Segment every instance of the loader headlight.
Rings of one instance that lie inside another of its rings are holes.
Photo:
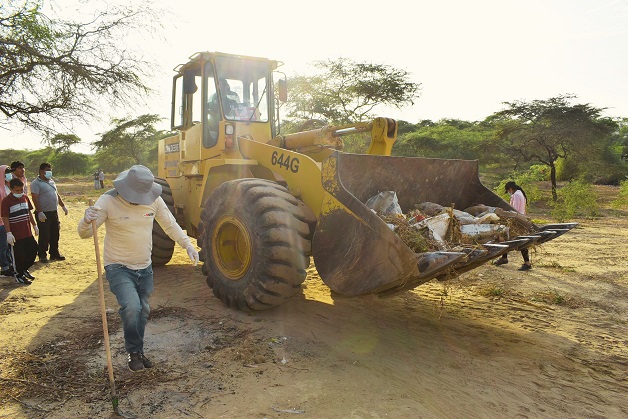
[[[225,148],[228,149],[233,149],[235,145],[234,137],[235,129],[234,125],[229,124],[225,124]]]

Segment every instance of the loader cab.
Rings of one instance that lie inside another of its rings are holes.
[[[194,133],[198,130],[198,143],[201,147],[199,158],[204,154],[203,150],[218,148],[215,150],[232,150],[236,147],[235,140],[239,135],[249,135],[264,141],[274,137],[275,129],[273,114],[275,108],[272,75],[278,64],[273,60],[218,53],[197,53],[191,57],[189,62],[176,68],[177,74],[173,80],[173,89],[171,119],[171,129],[181,131],[191,131],[189,136],[194,137]]]

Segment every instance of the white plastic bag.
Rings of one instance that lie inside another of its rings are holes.
[[[419,229],[424,227],[428,228],[433,238],[438,244],[440,248],[447,248],[446,243],[444,238],[448,231],[451,219],[450,215],[448,213],[444,213],[433,217],[427,218],[411,226]]]
[[[476,224],[487,224],[493,222],[499,221],[499,217],[493,213],[488,213],[481,216],[474,216],[469,213],[462,211],[453,209],[453,212],[456,218],[461,225]]]
[[[385,214],[397,214],[402,215],[402,210],[398,203],[397,194],[393,191],[384,191],[368,199],[366,206],[371,209],[378,213]]]
[[[509,230],[507,226],[496,224],[469,224],[467,225],[461,225],[460,229],[463,239],[472,240],[480,240],[489,238],[494,240],[500,236],[504,236],[508,234]]]

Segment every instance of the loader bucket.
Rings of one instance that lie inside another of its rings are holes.
[[[402,210],[405,214],[417,204],[428,201],[462,210],[478,203],[513,211],[507,203],[480,183],[477,161],[348,154],[333,152],[322,164],[322,184],[325,192],[312,244],[312,252],[317,270],[324,282],[334,291],[343,295],[352,296],[374,293],[390,293],[410,289],[436,278],[443,280],[474,268],[508,251],[521,249],[560,234],[559,229],[568,230],[576,225],[552,225],[550,229],[537,228],[545,233],[538,233],[497,244],[488,244],[479,249],[460,252],[441,252],[415,253],[371,210],[364,204],[368,199],[382,191],[395,191]]]

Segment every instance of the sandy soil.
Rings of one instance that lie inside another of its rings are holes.
[[[159,418],[385,418],[539,418],[628,418],[628,213],[615,210],[596,220],[583,220],[577,229],[532,251],[533,271],[519,273],[520,254],[511,254],[511,263],[502,267],[482,266],[447,284],[431,282],[412,291],[390,297],[342,298],[331,294],[312,266],[301,294],[280,307],[266,312],[246,313],[226,308],[213,296],[198,268],[190,265],[184,252],[178,248],[171,263],[155,271],[156,291],[152,300],[153,311],[147,330],[147,352],[158,363],[154,369],[134,374],[127,369],[115,298],[105,287],[115,377],[121,412],[129,416]],[[62,219],[62,251],[68,260],[45,265],[36,264],[31,271],[37,278],[30,287],[17,286],[8,278],[0,278],[0,417],[23,418],[111,417],[113,411],[103,342],[93,241],[79,239],[74,229],[85,208],[84,196],[69,197],[71,215]]]

